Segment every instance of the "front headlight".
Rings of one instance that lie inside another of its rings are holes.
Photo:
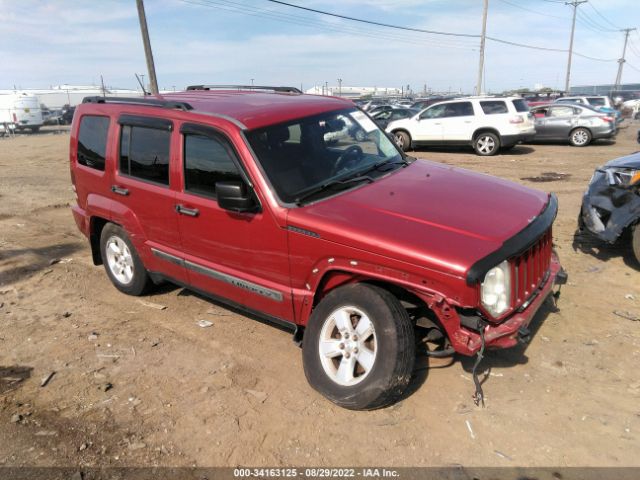
[[[481,285],[481,301],[483,306],[492,316],[497,317],[507,311],[510,306],[511,290],[511,271],[509,263],[505,259],[502,263],[488,271]]]
[[[605,169],[606,174],[609,185],[629,186],[634,185],[640,181],[640,170],[632,169],[621,167],[611,167]]]

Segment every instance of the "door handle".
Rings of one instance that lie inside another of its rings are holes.
[[[193,209],[182,206],[184,205],[179,204],[175,206],[175,210],[180,214],[181,214],[193,217],[197,217],[199,213],[199,209]]]
[[[125,188],[120,187],[116,185],[112,185],[111,189],[112,191],[113,192],[120,195],[127,196],[129,195],[129,190]]]

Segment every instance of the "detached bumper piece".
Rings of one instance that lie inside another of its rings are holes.
[[[579,227],[604,242],[613,243],[620,237],[626,227],[635,221],[640,214],[640,196],[629,189],[614,185],[610,185],[605,172],[596,170],[587,190],[584,195],[579,220]]]

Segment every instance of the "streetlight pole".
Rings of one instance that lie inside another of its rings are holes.
[[[342,86],[342,79],[340,78],[336,79],[338,80],[339,89],[338,96],[342,97],[341,96],[342,92],[341,88]]]
[[[572,26],[571,31],[568,60],[566,77],[565,86],[565,92],[569,94],[570,84],[570,77],[572,58],[574,38],[577,9],[580,4],[587,3],[587,0],[579,0],[581,1],[565,2],[565,4],[573,6]]]

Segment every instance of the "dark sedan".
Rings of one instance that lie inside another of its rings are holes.
[[[538,142],[547,140],[558,141],[568,141],[571,145],[580,147],[585,146],[597,139],[611,138],[617,134],[617,127],[613,117],[586,106],[575,104],[551,104],[532,108],[531,112],[535,119],[536,136],[533,141]]]
[[[371,116],[377,124],[384,130],[390,122],[401,119],[405,118],[409,118],[417,114],[421,111],[419,109],[396,107],[396,108],[389,110],[378,111]]]

